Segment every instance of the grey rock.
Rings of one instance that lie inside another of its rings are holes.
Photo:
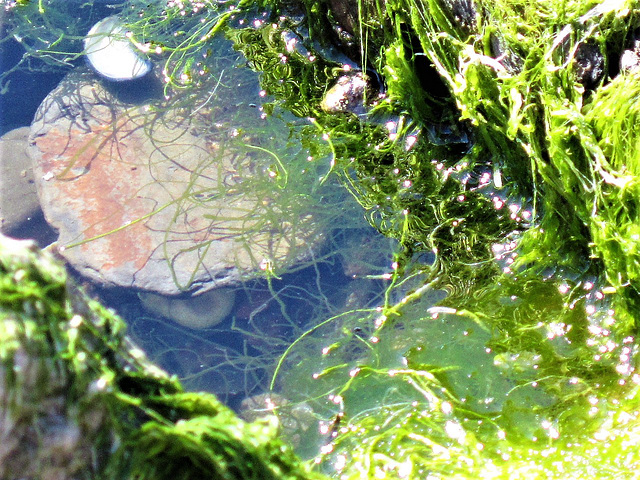
[[[223,321],[230,313],[235,303],[235,288],[218,288],[198,295],[187,297],[173,297],[146,292],[140,292],[138,296],[147,310],[154,314],[168,318],[183,326],[194,329],[205,329],[216,325]]]
[[[351,35],[355,35],[359,29],[359,6],[362,2],[351,0],[329,0],[329,4],[330,10],[339,25]],[[365,5],[372,2],[363,2]]]
[[[338,78],[336,82],[326,93],[320,105],[323,110],[329,113],[344,113],[348,112],[361,115],[366,113],[366,104],[370,103],[375,94],[368,76],[360,71],[352,71]]]
[[[525,61],[516,53],[512,50],[502,36],[498,33],[490,33],[490,41],[493,58],[495,58],[510,74],[517,74],[521,72]]]
[[[592,89],[596,87],[604,77],[605,71],[605,61],[604,56],[600,48],[595,42],[587,41],[578,45],[574,59],[574,66],[578,82],[588,89]]]
[[[9,235],[27,224],[41,212],[31,168],[31,161],[27,153],[29,127],[23,127],[9,131],[0,138],[0,231]]]
[[[443,0],[442,5],[445,11],[447,11],[452,18],[456,26],[460,27],[465,33],[475,33],[477,30],[477,10],[473,0]]]
[[[276,201],[279,190],[274,182],[272,199],[241,185],[249,175],[269,176],[272,157],[258,152],[239,151],[217,133],[204,134],[195,124],[197,116],[187,112],[183,117],[168,105],[152,108],[147,105],[128,105],[120,103],[91,75],[72,73],[42,103],[31,127],[29,154],[34,162],[35,181],[47,221],[59,231],[58,251],[80,274],[105,286],[131,287],[167,295],[175,295],[185,292],[195,294],[236,283],[274,265],[291,265],[304,256],[317,237],[311,216],[302,218],[289,216],[285,207],[277,207],[283,214],[263,218]],[[223,99],[210,99],[213,104]]]
[[[0,364],[0,478],[7,480],[39,479],[44,480],[78,480],[96,474],[92,447],[97,436],[105,431],[106,425],[106,410],[95,400],[91,409],[81,409],[70,405],[68,396],[69,382],[62,370],[42,349],[37,341],[16,336],[15,342],[25,342],[12,352],[12,356]],[[11,326],[18,332],[24,320],[6,316],[3,320],[6,333]],[[19,382],[9,380],[19,374]]]

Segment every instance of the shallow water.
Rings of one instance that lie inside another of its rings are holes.
[[[177,111],[188,126],[170,145],[202,140],[207,148],[220,139],[217,152],[227,149],[250,160],[222,179],[212,172],[213,161],[186,166],[158,145],[146,158],[119,157],[110,150],[123,150],[133,135],[111,135],[108,149],[95,132],[109,129],[80,115],[63,118],[81,126],[83,145],[64,168],[81,177],[98,162],[81,164],[81,153],[95,146],[95,156],[106,155],[107,164],[129,161],[131,170],[153,169],[154,183],[177,197],[175,215],[210,205],[211,199],[222,196],[229,204],[237,191],[262,192],[261,206],[279,205],[279,209],[267,209],[270,232],[295,224],[295,220],[313,218],[312,229],[302,228],[287,243],[305,252],[283,267],[262,253],[239,258],[235,266],[250,264],[249,273],[220,285],[236,290],[233,306],[220,322],[194,329],[145,309],[139,295],[144,287],[128,288],[94,280],[79,268],[71,270],[76,282],[124,317],[131,337],[158,365],[179,376],[187,389],[212,391],[238,411],[244,399],[267,392],[279,399],[281,416],[294,418],[287,434],[303,455],[317,458],[329,472],[341,472],[346,461],[343,452],[364,446],[379,425],[366,430],[367,419],[384,424],[378,440],[392,452],[410,450],[400,439],[409,430],[440,439],[443,446],[480,452],[487,444],[506,462],[513,446],[552,445],[595,418],[610,416],[626,385],[640,381],[633,368],[634,339],[616,330],[616,314],[605,281],[587,274],[588,259],[574,269],[550,267],[539,274],[521,276],[510,267],[517,258],[518,229],[491,246],[493,257],[468,269],[486,280],[472,292],[454,284],[431,288],[427,283],[434,254],[420,247],[401,273],[397,271],[398,242],[386,239],[367,223],[363,209],[331,173],[333,168],[329,138],[308,131],[315,123],[278,108],[267,113],[270,98],[261,87],[258,76],[228,42],[211,41],[212,51],[199,55],[203,88],[166,93],[162,82],[168,78],[156,58],[156,77],[135,83],[104,82],[90,70],[81,57],[70,67],[41,71],[36,60],[31,69],[10,74],[7,92],[0,97],[0,132],[30,125],[39,105],[70,70],[114,103],[98,104],[114,109],[115,125],[133,111],[141,119],[151,110],[154,122],[141,122],[151,139],[157,125],[170,125]],[[503,187],[499,172],[487,166],[470,170],[432,159],[436,170],[489,200],[495,211],[504,211],[522,229],[535,220],[525,199],[514,200]],[[105,227],[61,242],[58,246],[77,251],[143,223],[138,213]],[[0,67],[6,72],[21,56],[21,46],[10,38],[0,45]],[[23,236],[52,237],[42,218],[35,217]],[[256,219],[248,216],[232,234],[250,238]],[[84,20],[88,25],[114,11],[93,9]],[[191,251],[222,248],[205,237]],[[447,224],[453,235],[466,218],[462,215]],[[178,180],[177,166],[189,172],[189,181]],[[165,255],[168,272],[180,255]],[[127,201],[142,195],[145,186],[124,196]],[[209,220],[214,214],[203,208],[195,216]],[[470,195],[460,195],[457,201],[463,211]],[[405,194],[412,195],[411,180],[405,180]],[[112,185],[114,192],[126,183],[120,179]],[[263,14],[246,23],[261,25]],[[284,215],[295,208],[297,217]],[[176,233],[169,226],[158,231]],[[188,228],[177,233],[194,234]]]
[[[130,326],[130,337],[159,365],[181,377],[187,389],[213,391],[236,409],[244,398],[267,391],[277,360],[290,343],[321,320],[351,309],[369,309],[380,305],[388,280],[382,280],[381,275],[390,271],[395,244],[381,236],[367,224],[351,196],[341,194],[340,200],[343,213],[332,210],[331,228],[321,232],[322,242],[309,248],[315,258],[304,258],[302,263],[289,266],[290,272],[267,280],[248,275],[246,280],[232,283],[230,288],[236,290],[236,300],[231,312],[217,325],[203,329],[192,329],[146,310],[137,296],[141,289],[111,286],[95,283],[70,266],[70,272],[81,286],[122,315]],[[162,91],[153,78],[129,82],[109,82],[92,73],[85,61],[79,59],[73,68],[46,68],[41,72],[35,59],[33,70],[23,69],[7,76],[8,92],[0,98],[3,107],[0,128],[4,131],[21,126],[29,126],[43,100],[71,71],[83,72],[83,80],[103,86],[121,103],[138,105],[161,98]],[[222,103],[213,94],[190,105],[191,113],[209,111],[215,122],[215,131],[234,137],[239,133],[264,135],[264,122],[270,122],[260,105],[267,101],[257,82],[257,75],[249,70],[225,42],[226,54],[218,50],[218,57],[230,57],[210,75],[223,83],[241,81],[229,98]],[[268,130],[272,136],[262,140],[264,144],[282,145],[288,155],[295,155],[307,162],[311,155],[288,137],[296,123],[305,124],[285,112],[275,112],[274,121],[284,126]],[[16,40],[9,39],[2,44],[2,69],[6,72],[21,59],[24,49]],[[53,242],[55,235],[42,217],[32,219],[27,230],[12,234],[26,238],[41,237]],[[325,182],[326,167],[314,170],[321,174],[308,185],[331,194],[333,179]],[[316,205],[309,205],[316,215],[323,215]],[[58,242],[58,248],[71,242]],[[321,157],[316,163],[329,162]],[[172,98],[167,105],[176,105]],[[234,85],[223,85],[222,90]],[[332,328],[332,337],[338,329]]]

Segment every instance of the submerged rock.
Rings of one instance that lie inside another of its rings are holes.
[[[320,105],[323,110],[329,113],[344,113],[348,112],[361,115],[366,113],[366,104],[371,102],[374,92],[369,77],[361,71],[354,71],[339,77],[335,84],[327,91]]]
[[[84,46],[86,57],[93,68],[101,75],[110,80],[119,81],[136,79],[145,75],[153,68],[151,63],[126,35],[121,20],[116,16],[110,16],[96,23],[90,30],[84,40]]]
[[[578,45],[575,53],[574,64],[577,80],[580,83],[587,89],[593,89],[597,87],[605,75],[605,59],[603,54],[599,45],[592,41],[586,41]]]
[[[167,296],[146,292],[139,293],[139,297],[146,309],[152,313],[166,317],[181,325],[194,329],[203,329],[217,325],[227,317],[233,308],[235,300],[235,289],[229,288],[220,288],[192,297],[184,298]]]
[[[308,404],[304,403],[291,404],[285,397],[273,392],[254,395],[245,399],[240,403],[239,416],[246,421],[253,422],[271,417],[276,417],[280,426],[282,437],[289,441],[294,447],[299,445],[303,436],[310,428],[318,423],[316,416],[311,408]]]
[[[30,160],[27,154],[27,143],[29,132],[29,127],[22,127],[7,132],[0,139],[0,231],[6,234],[10,234],[22,227],[40,212],[40,208],[30,165]]]
[[[270,156],[260,151],[241,151],[225,142],[220,133],[206,135],[194,127],[194,115],[187,111],[184,117],[168,106],[128,105],[120,103],[91,76],[75,73],[66,78],[42,103],[31,127],[29,154],[33,161],[38,192],[47,221],[59,231],[58,248],[65,259],[81,274],[103,285],[130,287],[170,295],[186,292],[196,293],[235,283],[272,265],[289,265],[300,259],[317,238],[311,216],[300,218],[288,214],[286,206],[272,206],[278,190],[274,185],[272,198],[242,183],[253,175],[261,175],[269,180]]]
[[[443,10],[452,18],[456,26],[460,27],[467,34],[476,32],[477,28],[477,9],[474,0],[444,0],[442,3]]]
[[[0,478],[4,480],[77,480],[91,478],[117,479],[132,478],[165,480],[211,478],[214,471],[218,478],[260,478],[298,480],[318,480],[325,477],[311,472],[277,436],[275,426],[246,424],[212,394],[186,392],[176,379],[152,363],[125,335],[124,322],[94,301],[68,298],[64,268],[49,255],[38,252],[34,242],[16,241],[0,236],[0,439]],[[80,310],[71,307],[75,302]]]

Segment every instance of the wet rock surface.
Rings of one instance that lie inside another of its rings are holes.
[[[574,61],[575,69],[578,81],[588,89],[592,89],[596,87],[604,77],[605,71],[605,58],[600,48],[596,43],[587,41],[578,45],[576,52]]]
[[[285,398],[277,393],[269,392],[255,395],[244,399],[240,405],[239,412],[239,416],[246,421],[253,422],[275,416],[280,424],[282,437],[288,441],[294,446],[299,446],[302,436],[318,422],[313,411],[310,406],[305,403],[292,404]]]
[[[628,48],[623,51],[619,63],[619,68],[622,73],[626,73],[637,72],[640,68],[640,32],[635,32],[632,41]]]
[[[220,286],[232,284],[272,263],[294,262],[304,254],[306,241],[313,235],[312,219],[306,216],[293,226],[281,217],[263,218],[272,201],[242,187],[243,177],[267,174],[261,152],[250,153],[234,150],[211,136],[203,135],[194,125],[196,116],[189,112],[182,116],[169,107],[123,104],[97,82],[94,76],[78,72],[67,77],[42,103],[31,127],[29,153],[33,161],[36,183],[46,219],[59,233],[58,246],[62,255],[80,274],[106,286],[123,286],[172,295],[185,291],[198,293]]]
[[[372,99],[376,97],[376,93],[372,87],[370,78],[362,72],[358,71],[352,71],[338,78],[334,85],[327,91],[320,105],[325,112],[332,113],[353,113],[357,115],[362,115],[366,113],[366,102],[371,103]]]
[[[444,0],[443,3],[444,11],[448,13],[452,18],[457,26],[461,27],[466,33],[474,33],[477,29],[477,11],[475,3],[473,0]]]
[[[6,365],[0,363],[0,478],[7,480],[33,478],[48,480],[68,480],[79,479],[93,471],[91,443],[88,439],[94,439],[100,431],[106,428],[106,413],[102,406],[80,412],[78,408],[69,407],[66,395],[68,390],[67,379],[60,373],[57,377],[52,373],[51,360],[22,346],[13,356],[14,368],[21,373],[21,390],[28,393],[20,397],[21,409],[17,409],[9,399],[13,396],[7,379],[16,373],[7,371]],[[13,319],[4,318],[4,323],[18,323]]]

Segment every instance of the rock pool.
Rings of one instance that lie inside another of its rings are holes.
[[[631,478],[640,460],[636,451],[639,375],[635,372],[639,307],[636,104],[639,87],[632,65],[640,7],[637,2],[574,2],[559,15],[552,1],[499,3],[404,0],[322,1],[274,2],[61,2],[3,2],[1,132],[13,132],[24,144],[0,150],[4,160],[28,153],[34,175],[41,212],[23,214],[2,232],[33,237],[66,264],[76,296],[96,298],[123,318],[128,334],[122,352],[135,352],[176,377],[190,392],[211,392],[250,421],[280,422],[282,435],[317,473],[339,478]],[[118,18],[118,43],[151,70],[130,81],[113,81],[95,72],[86,60],[84,35],[106,18]],[[23,202],[3,186],[3,211]],[[347,100],[332,100],[336,91],[357,92]],[[372,95],[367,82],[375,77],[378,84]],[[28,139],[13,130],[29,127]],[[0,353],[5,363],[16,356]]]

